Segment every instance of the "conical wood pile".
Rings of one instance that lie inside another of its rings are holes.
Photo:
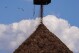
[[[25,42],[20,45],[14,52],[15,53],[73,53],[73,52],[69,50],[67,46],[58,38],[46,28],[47,27],[43,25],[45,24],[40,24],[36,30],[29,38],[25,40]]]

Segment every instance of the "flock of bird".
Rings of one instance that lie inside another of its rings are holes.
[[[18,8],[16,9],[20,10],[24,12],[24,8]],[[8,8],[6,5],[4,8]]]

